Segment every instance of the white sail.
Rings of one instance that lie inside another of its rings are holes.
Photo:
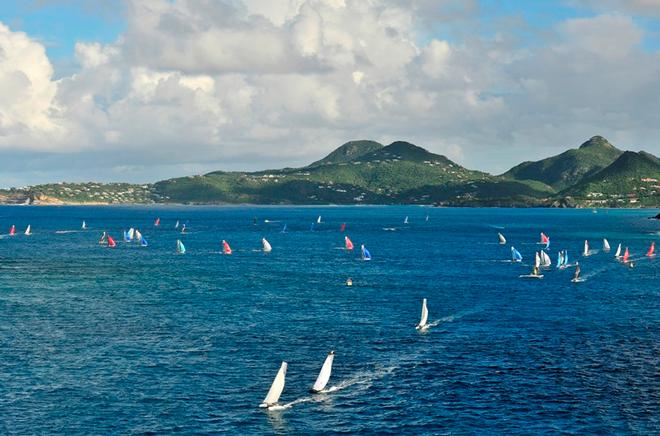
[[[30,234],[31,236],[31,225],[28,225],[24,233],[24,234],[29,236]]]
[[[330,352],[326,358],[319,374],[311,390],[314,392],[319,392],[323,390],[327,384],[331,375],[333,361],[334,359],[334,351],[330,351]]]
[[[133,240],[135,235],[135,231],[134,228],[130,228],[128,231],[128,238],[129,240]]]
[[[83,230],[87,229],[87,226],[85,221],[83,220],[82,222],[81,229],[83,229]]]
[[[281,366],[267,394],[260,407],[268,407],[273,405],[277,403],[283,390],[285,386],[285,379],[287,368],[287,362],[282,362]]]
[[[535,254],[535,266],[537,269],[540,265],[540,259],[539,254],[537,251]]]
[[[409,223],[409,219],[407,215],[404,220],[404,224],[408,224]]]
[[[177,220],[174,227],[176,229],[178,229],[179,225],[179,221]]]
[[[603,251],[607,252],[610,251],[610,245],[607,239],[604,238],[603,241]]]
[[[541,266],[542,266],[546,267],[551,265],[551,260],[548,254],[541,250],[540,255]]]
[[[587,240],[585,240],[584,245],[583,255],[586,256],[590,255],[589,254],[589,245]]]
[[[140,242],[142,241],[142,235],[140,231],[136,229],[134,232],[134,236],[137,241]]]
[[[272,251],[272,247],[268,241],[264,238],[262,238],[262,244],[264,253],[265,252],[270,252]]]
[[[421,316],[419,324],[415,327],[418,329],[422,329],[426,327],[428,318],[427,300],[428,299],[424,298],[422,304]]]
[[[621,257],[621,243],[619,243],[616,251],[615,256],[617,258]]]
[[[319,224],[323,221],[321,221],[321,216],[318,216],[317,221],[318,225]]]
[[[500,233],[498,233],[499,243],[502,244],[506,244],[506,240],[504,236]]]

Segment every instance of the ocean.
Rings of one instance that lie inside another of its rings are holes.
[[[1,206],[0,213],[0,331],[0,434],[201,434],[205,433],[284,434],[651,434],[660,432],[660,259],[644,256],[652,240],[660,243],[660,221],[647,219],[659,210],[470,209],[434,208],[410,206],[296,207],[227,206],[43,207]],[[552,266],[539,281],[518,278],[531,270],[541,231],[549,235]],[[267,411],[259,408],[283,360],[288,362],[286,385],[280,400],[285,410]],[[309,391],[329,350],[336,352],[329,393],[312,395]],[[570,262],[579,261],[585,282],[571,283],[573,268],[557,270],[554,265],[559,248],[568,250]],[[122,230],[137,227],[149,241],[149,247],[121,242]],[[415,330],[424,297],[428,300],[430,328],[425,334]],[[629,247],[634,269],[613,259],[617,244]],[[118,241],[115,250],[97,244],[103,230]],[[522,265],[509,262],[511,244],[524,255]],[[369,262],[360,260],[359,247],[364,243],[374,258]],[[221,254],[221,240],[226,239],[234,251],[231,256]],[[345,234],[356,244],[352,253],[343,249]],[[175,254],[176,239],[182,239],[188,253]],[[272,243],[272,253],[261,252],[262,236]],[[590,241],[591,256],[581,256],[584,239]],[[173,227],[177,220],[188,225],[185,236]],[[609,240],[612,252],[602,252],[603,237]],[[497,244],[498,231],[508,239],[506,246]],[[12,223],[17,227],[17,236],[6,236]],[[32,236],[21,234],[30,223]],[[79,230],[84,219],[90,229]]]

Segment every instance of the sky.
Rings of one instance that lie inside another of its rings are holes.
[[[660,156],[660,0],[68,0],[4,0],[0,13],[0,188],[63,181],[123,181],[140,183],[219,170],[251,170],[307,165],[349,140],[370,139],[386,144],[403,139],[448,157],[466,167],[500,174],[521,161],[541,159],[578,146],[592,136],[603,135],[622,150],[645,150]]]

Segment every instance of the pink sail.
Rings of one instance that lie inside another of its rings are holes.
[[[352,242],[347,235],[346,237],[345,235],[345,246],[346,250],[353,250],[354,246]]]
[[[224,240],[222,241],[223,249],[223,254],[230,255],[228,254],[232,254],[232,250],[229,244]]]
[[[652,242],[648,250],[646,255],[649,257],[650,257],[654,256],[655,246],[655,242]]]

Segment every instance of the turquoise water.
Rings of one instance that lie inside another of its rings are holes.
[[[651,240],[659,241],[660,221],[645,219],[659,212],[632,210],[451,209],[403,207],[0,207],[0,234],[15,223],[20,234],[31,223],[34,235],[0,238],[0,433],[193,433],[294,434],[343,433],[402,434],[603,434],[651,434],[660,432],[660,312],[659,259],[644,258]],[[529,272],[540,231],[550,235],[553,264],[559,249],[567,249],[572,260],[580,260],[585,283],[571,284],[572,270],[546,270],[543,281],[517,278]],[[290,407],[274,413],[258,409],[283,359],[288,362],[287,384],[279,402]],[[329,350],[336,350],[330,393],[313,396],[308,393]],[[636,266],[628,269],[600,250],[602,237],[629,247]],[[374,258],[368,263],[343,250],[342,222],[357,248],[364,242]],[[145,248],[120,242],[122,229],[138,227],[151,244]],[[423,335],[416,331],[422,297],[428,299],[429,320],[438,324]],[[105,229],[119,242],[116,250],[97,245],[97,240]],[[508,263],[512,243],[525,257],[523,265]],[[594,254],[583,259],[580,255],[584,239],[590,239]],[[173,229],[174,221],[188,222],[189,234],[181,235]],[[226,238],[234,250],[233,256],[222,256],[220,241]],[[259,251],[264,236],[273,244],[272,254]],[[188,253],[175,255],[175,241],[182,238]],[[497,245],[497,231],[506,235],[509,245]],[[77,232],[84,218],[91,229]],[[309,230],[319,214],[324,222]],[[161,217],[161,227],[153,228],[154,218]],[[353,288],[343,284],[352,276]],[[289,232],[279,233],[285,222]]]

